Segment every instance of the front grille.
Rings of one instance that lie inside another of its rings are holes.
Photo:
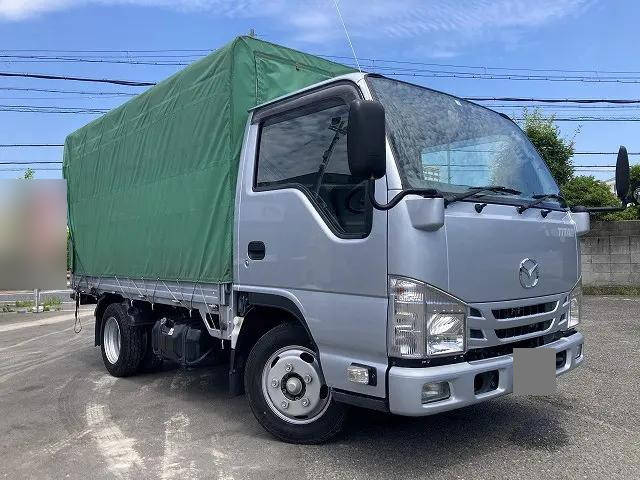
[[[476,329],[470,329],[470,338],[475,339],[484,339],[484,336],[482,330]]]
[[[496,320],[508,319],[533,315],[541,314],[550,312],[554,310],[557,302],[547,302],[545,303],[501,309],[492,310],[493,315]]]
[[[563,332],[559,331],[545,335],[501,345],[496,346],[479,348],[470,350],[463,356],[463,361],[473,361],[505,355],[512,354],[514,348],[534,348],[542,346],[557,340],[563,337],[567,337],[576,333],[575,329]]]
[[[532,333],[543,331],[549,328],[551,324],[551,320],[546,320],[548,321],[539,322],[527,325],[520,326],[501,329],[496,329],[495,332],[497,337],[502,339],[515,337]]]

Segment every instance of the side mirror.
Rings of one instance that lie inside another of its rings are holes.
[[[590,214],[587,212],[572,212],[571,216],[576,224],[576,232],[577,236],[582,236],[590,231]]]
[[[629,190],[630,170],[627,150],[625,146],[620,146],[617,158],[616,168],[615,183],[616,192],[618,197],[625,206],[627,202],[627,197]]]
[[[378,179],[384,176],[386,171],[385,113],[382,105],[378,101],[356,99],[351,102],[349,111],[347,143],[349,167],[352,175],[357,178],[368,179]]]

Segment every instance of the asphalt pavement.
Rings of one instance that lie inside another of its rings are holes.
[[[93,319],[90,306],[82,309],[83,331],[74,335],[72,311],[43,314],[0,314],[0,478],[93,479],[216,479],[220,480],[304,478],[313,479],[441,478],[468,479],[562,478],[567,479],[640,478],[640,300],[617,297],[586,297],[584,307],[586,314],[580,329],[586,335],[585,365],[559,379],[557,394],[547,397],[519,397],[512,395],[452,412],[424,418],[404,418],[353,409],[344,432],[337,440],[321,446],[300,446],[284,444],[274,439],[255,422],[244,397],[228,398],[225,365],[191,370],[165,368],[160,372],[123,379],[112,378],[105,372],[99,348],[93,347]]]

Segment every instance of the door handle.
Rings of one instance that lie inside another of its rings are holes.
[[[251,241],[248,245],[248,257],[252,260],[261,260],[265,258],[266,250],[265,244],[261,241]]]

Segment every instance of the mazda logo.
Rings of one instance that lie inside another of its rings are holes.
[[[519,268],[519,276],[520,282],[523,288],[533,288],[538,284],[540,272],[538,263],[536,261],[529,258],[526,258],[521,261]]]

